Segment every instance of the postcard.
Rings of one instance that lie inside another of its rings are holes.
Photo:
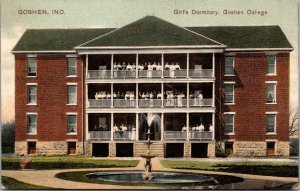
[[[166,0],[159,1],[141,0],[122,0],[118,1],[98,0],[85,1],[81,0],[50,1],[36,0],[2,0],[1,5],[1,85],[2,163],[2,189],[129,189],[261,189],[298,189],[298,149],[298,2],[294,0],[253,0],[249,1],[235,0],[204,0],[200,1]]]

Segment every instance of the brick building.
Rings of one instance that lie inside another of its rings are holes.
[[[236,156],[289,156],[289,148],[288,122],[289,116],[289,58],[292,47],[279,26],[238,26],[216,27],[181,27],[152,16],[148,16],[120,28],[82,29],[32,29],[25,32],[12,51],[15,56],[15,81],[16,85],[15,106],[16,135],[15,150],[17,154],[60,155],[115,156],[138,156],[145,152],[146,131],[150,129],[152,141],[151,152],[160,156],[171,157],[213,157],[217,155]]]

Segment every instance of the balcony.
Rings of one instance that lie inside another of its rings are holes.
[[[111,131],[89,131],[88,134],[89,136],[89,140],[100,141],[107,141],[111,139]]]
[[[113,133],[113,136],[114,140],[119,141],[124,141],[135,140],[136,138],[136,131],[117,131]]]
[[[114,99],[113,102],[113,106],[116,108],[131,108],[136,106],[136,102],[135,99],[131,100],[118,99]]]
[[[139,99],[139,107],[142,108],[161,108],[162,106],[162,100],[160,99]]]
[[[212,132],[210,131],[190,131],[189,134],[189,139],[192,140],[212,140]]]
[[[186,140],[187,136],[187,133],[183,131],[165,131],[164,134],[164,140]]]
[[[111,70],[89,70],[88,72],[87,79],[129,79],[136,78],[136,72],[138,71],[128,70],[114,70],[113,72],[113,76],[111,76]],[[163,77],[166,78],[189,78],[187,77],[194,78],[212,78],[213,76],[213,70],[211,69],[190,69],[189,72],[189,77],[187,74],[187,69],[182,69],[180,70],[164,70],[163,73]],[[161,78],[162,76],[162,70],[139,70],[138,73],[138,78]]]
[[[94,99],[90,99],[89,98],[88,103],[89,108],[110,108],[111,106],[111,100],[109,99],[104,99],[98,100]]]

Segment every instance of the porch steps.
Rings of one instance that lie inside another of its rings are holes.
[[[161,141],[157,142],[156,140],[156,142],[152,142],[152,144],[150,146],[150,153],[158,156],[159,157],[164,157],[164,143]],[[135,145],[135,151],[134,153],[135,157],[139,157],[140,155],[147,154],[147,149],[148,151],[147,145],[143,142],[136,142]]]

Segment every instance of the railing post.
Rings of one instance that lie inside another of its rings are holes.
[[[161,140],[164,140],[164,113],[161,113]]]
[[[113,83],[111,83],[111,106],[109,107],[113,108],[113,93],[114,95],[113,91],[114,91],[113,87]]]
[[[187,78],[189,78],[189,53],[187,53]]]
[[[110,73],[111,77],[109,78],[113,79],[113,73],[114,67],[113,69],[114,56],[115,55],[111,54],[111,69]]]
[[[138,117],[138,113],[136,113],[136,139],[134,140],[139,140],[139,124]]]
[[[161,84],[161,96],[162,94],[161,99],[162,101],[161,106],[163,109],[164,105],[164,87],[162,82]]]
[[[190,96],[189,93],[190,93],[189,86],[189,82],[187,82],[187,92],[186,96],[187,94],[186,100],[187,98],[187,107],[189,107]]]
[[[161,60],[161,64],[162,68],[161,72],[162,70],[161,74],[161,78],[164,78],[164,55],[162,52]]]
[[[135,70],[136,74],[136,78],[138,78],[138,71],[139,73],[138,66],[138,62],[139,62],[138,58],[138,54],[136,54],[136,72]]]
[[[212,62],[212,77],[215,77],[215,53],[213,53]]]
[[[114,115],[115,114],[111,113],[111,136],[110,140],[113,140],[113,136],[114,128],[113,130],[114,124]]]
[[[135,100],[136,98],[136,108],[140,107],[139,106],[138,101],[139,101],[138,96],[139,87],[138,89],[138,83],[136,83],[136,93],[135,98],[136,96]]]
[[[187,126],[186,131],[187,135],[186,140],[189,140],[189,128],[190,130],[189,125],[189,113],[186,113],[187,117],[186,115],[187,120],[186,123],[186,128]]]
[[[212,105],[211,103],[212,107],[215,107],[215,82],[213,82],[213,88],[212,86],[213,91],[212,89],[213,93],[212,96],[213,94],[212,99]]]
[[[215,140],[215,113],[212,113],[212,125],[213,129],[211,130],[212,134],[212,140]]]

